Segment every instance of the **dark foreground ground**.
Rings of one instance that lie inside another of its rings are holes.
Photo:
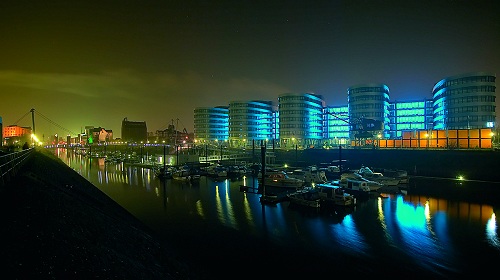
[[[24,165],[15,177],[0,188],[0,204],[2,208],[1,240],[2,256],[2,275],[12,279],[200,279],[186,264],[179,261],[161,244],[143,224],[115,202],[54,156],[42,151],[36,151]]]

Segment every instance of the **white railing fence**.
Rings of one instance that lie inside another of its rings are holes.
[[[11,152],[11,153],[0,155],[0,185],[3,185],[16,175],[16,174],[32,153],[34,150],[34,148],[30,148],[24,150]]]

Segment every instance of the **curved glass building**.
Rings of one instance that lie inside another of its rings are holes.
[[[229,105],[229,142],[232,147],[244,147],[252,144],[256,141],[267,141],[275,138],[273,135],[273,106],[272,101],[232,101]]]
[[[228,114],[229,110],[227,106],[220,106],[218,107],[199,107],[194,110],[194,132],[196,136],[196,140],[202,143],[212,141],[228,141],[228,134],[229,118]]]
[[[326,106],[322,96],[311,93],[289,93],[278,96],[279,123],[280,145],[283,148],[292,148],[297,147],[301,148],[321,145],[321,141],[323,137],[323,110]]]
[[[475,72],[446,78],[436,83],[432,91],[433,97],[433,109],[434,129],[469,129],[490,127],[494,127],[495,117],[495,100],[496,96],[495,92],[496,88],[495,83],[496,77],[493,73],[479,72]]]
[[[382,137],[389,137],[389,88],[384,84],[363,84],[349,87],[347,91],[348,95],[348,109],[351,126],[351,137],[356,137],[360,135],[359,131],[366,131],[366,127],[361,127],[366,125],[365,120],[372,120],[382,124],[382,129],[372,129],[369,131],[376,131],[376,133],[383,133]],[[372,136],[366,135],[366,136],[370,137]]]

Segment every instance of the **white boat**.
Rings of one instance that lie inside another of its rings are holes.
[[[314,189],[308,188],[300,190],[290,193],[287,195],[290,201],[290,203],[297,205],[315,208],[320,208],[321,202],[321,200],[318,191]]]
[[[376,181],[370,180],[362,176],[358,173],[355,170],[354,172],[350,172],[344,173],[341,174],[341,180],[348,179],[352,179],[356,180],[365,181],[370,189],[370,191],[376,191],[383,187],[385,185],[381,183]]]
[[[319,184],[328,182],[325,171],[319,169],[315,166],[310,166],[305,170],[304,175],[304,180],[306,184]]]
[[[295,169],[292,171],[286,171],[286,173],[289,177],[294,178],[300,179],[303,180],[305,179],[305,175],[306,171],[302,169]]]
[[[289,177],[285,172],[279,172],[277,173],[273,173],[268,175],[264,178],[264,182],[265,186],[273,187],[292,188],[296,189],[299,188],[303,187],[304,184],[304,180]]]
[[[228,172],[226,167],[222,165],[218,164],[213,164],[215,165],[211,165],[206,168],[206,173],[208,177],[217,178],[225,178],[228,176]]]
[[[182,181],[192,182],[200,179],[200,175],[199,174],[195,174],[193,173],[188,169],[180,168],[182,169],[177,170],[172,173],[172,179]]]
[[[399,184],[407,184],[408,182],[408,174],[406,170],[396,169],[383,169],[382,172],[384,175],[385,176],[392,177],[398,179],[399,179]]]
[[[353,195],[357,197],[367,197],[370,195],[371,191],[370,187],[369,187],[367,182],[362,180],[349,178],[345,178],[347,179],[342,179],[338,181],[333,181],[331,182],[335,185],[336,184],[346,192]]]
[[[354,195],[348,193],[338,185],[336,185],[329,183],[325,183],[321,184],[317,184],[315,187],[318,191],[321,201],[324,202],[335,205],[344,206],[354,206],[356,203],[356,199]]]
[[[366,167],[362,167],[356,172],[358,174],[362,177],[368,179],[368,180],[377,182],[385,186],[396,186],[400,183],[400,179],[385,176],[380,172],[373,172],[370,168]]]

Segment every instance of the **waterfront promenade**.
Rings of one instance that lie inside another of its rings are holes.
[[[2,271],[12,279],[199,279],[194,270],[171,254],[165,244],[160,244],[148,228],[119,205],[49,152],[43,149],[35,151],[23,166],[17,175],[1,187],[2,223],[2,250],[3,254]]]

